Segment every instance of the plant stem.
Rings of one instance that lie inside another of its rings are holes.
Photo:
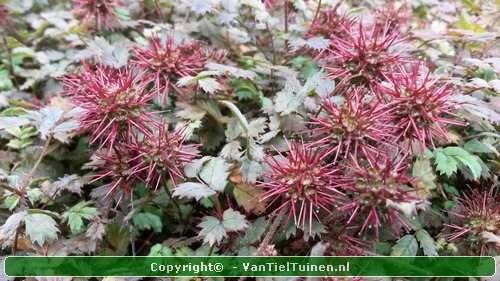
[[[322,4],[322,0],[319,0],[318,4],[313,20],[311,25],[314,25],[317,18]]]
[[[172,202],[173,202],[178,212],[179,218],[179,220],[182,220],[182,212],[180,206],[173,196],[172,195],[167,185],[165,178],[162,177],[162,184],[164,188],[164,189]]]
[[[207,256],[211,256],[213,252],[216,245],[215,243],[212,245],[211,246],[207,255]]]
[[[22,222],[23,221],[19,222],[17,229],[16,227],[15,239],[14,237],[14,242],[12,250],[12,254],[15,254],[17,251],[17,247],[19,235],[20,230],[21,228]]]
[[[280,225],[280,223],[285,213],[287,212],[288,208],[285,207],[281,209],[281,210],[274,221],[266,235],[262,241],[261,244],[257,250],[254,255],[256,256],[260,256],[262,252],[271,242],[273,240],[276,233]]]
[[[38,167],[39,166],[48,150],[49,147],[52,140],[52,134],[49,134],[44,147],[39,157],[26,177],[25,183],[23,185],[21,189],[21,192],[25,192],[28,185],[29,185],[32,178]]]
[[[9,185],[2,182],[0,182],[0,188],[1,188],[16,194],[21,197],[22,197],[26,194],[17,189],[13,187],[12,187]]]
[[[158,2],[158,0],[154,0],[157,12],[163,24],[164,22],[165,24],[165,20],[163,14],[161,10],[161,8]]]

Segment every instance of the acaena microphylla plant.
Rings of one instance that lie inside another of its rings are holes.
[[[375,7],[374,16],[377,23],[381,25],[385,25],[388,20],[389,22],[389,29],[397,30],[401,30],[403,28],[407,26],[407,22],[409,17],[411,16],[411,12],[407,11],[405,5],[401,5],[397,6],[393,1],[389,1],[387,5],[379,6]]]
[[[153,35],[147,48],[137,47],[134,49],[135,57],[132,62],[145,70],[144,76],[153,81],[154,81],[154,90],[165,104],[168,100],[168,94],[174,92],[185,98],[185,92],[176,86],[177,79],[189,75],[194,76],[203,69],[206,59],[206,55],[202,47],[198,42],[192,41],[183,41],[177,45],[174,44],[174,34],[172,34],[164,40],[157,35]],[[211,52],[206,54],[214,54],[216,57],[221,55]]]
[[[448,211],[454,220],[450,223],[444,225],[453,232],[447,236],[450,241],[459,241],[468,249],[471,254],[484,255],[497,255],[500,251],[500,244],[497,237],[500,235],[500,194],[495,186],[485,190],[473,189],[463,194],[454,210]]]
[[[103,27],[109,29],[115,28],[119,26],[118,15],[115,9],[118,8],[123,8],[121,1],[117,0],[72,0],[73,4],[72,12],[75,16],[79,18],[81,23],[95,21],[95,27],[97,30]]]
[[[395,137],[410,146],[415,140],[419,143],[420,150],[423,154],[427,145],[435,147],[434,138],[445,141],[447,140],[448,125],[457,125],[462,126],[466,124],[460,121],[448,118],[448,116],[454,116],[454,112],[459,105],[451,99],[454,94],[451,83],[443,83],[439,81],[439,77],[432,77],[429,71],[425,71],[424,67],[421,63],[416,65],[408,72],[400,65],[397,72],[391,72],[387,77],[392,87],[383,87],[385,94],[390,94],[394,108],[394,123],[398,131]]]
[[[340,26],[346,31],[345,38],[337,36],[333,38],[329,49],[319,54],[316,59],[325,70],[333,76],[331,77],[341,79],[343,83],[348,83],[358,85],[369,85],[384,78],[384,74],[392,65],[409,61],[410,59],[402,55],[403,47],[396,51],[396,47],[407,39],[397,32],[390,29],[390,21],[388,21],[382,26],[376,23],[367,26],[360,21],[358,25],[354,25],[351,27]]]
[[[129,67],[117,69],[98,64],[94,66],[84,62],[84,67],[81,73],[65,77],[62,82],[65,88],[65,93],[73,105],[80,108],[79,118],[80,124],[79,131],[91,133],[90,144],[98,142],[101,148],[105,145],[112,147],[116,140],[126,142],[139,132],[150,138],[151,134],[151,128],[157,126],[157,116],[153,113],[145,110],[155,95],[145,89],[151,80],[146,79],[138,69]]]
[[[379,239],[380,229],[383,225],[394,229],[395,232],[398,236],[401,228],[405,229],[409,228],[402,215],[409,215],[408,208],[414,209],[418,206],[425,205],[425,198],[421,198],[416,189],[410,187],[409,185],[412,180],[411,176],[407,175],[407,171],[409,167],[407,155],[402,155],[398,153],[391,153],[382,150],[372,153],[366,154],[364,158],[359,158],[351,157],[351,160],[345,166],[345,172],[342,177],[338,178],[336,182],[338,187],[343,189],[350,199],[342,209],[350,214],[347,225],[361,232],[365,232],[369,229],[374,229],[376,238]]]
[[[95,160],[91,167],[99,171],[93,176],[91,183],[102,180],[108,182],[98,188],[103,190],[104,199],[111,200],[120,190],[121,192],[120,198],[116,201],[118,205],[124,197],[133,198],[132,194],[134,189],[140,181],[142,177],[140,171],[134,170],[135,163],[139,156],[138,151],[131,150],[119,144],[115,144],[109,151],[104,152],[95,152],[94,155]]]
[[[151,138],[147,138],[140,142],[127,147],[127,149],[136,151],[140,154],[136,161],[137,165],[131,169],[136,173],[144,173],[143,177],[147,185],[156,189],[162,184],[162,180],[166,180],[167,174],[175,185],[178,178],[184,178],[182,169],[185,164],[191,162],[194,158],[198,156],[198,144],[186,144],[186,136],[183,129],[178,129],[172,132],[168,131],[168,124],[162,122],[158,129],[154,131]]]
[[[357,158],[359,153],[365,155],[372,151],[377,150],[379,145],[391,146],[393,127],[390,123],[392,120],[391,109],[389,105],[380,103],[377,99],[372,96],[370,97],[366,89],[362,87],[346,88],[344,92],[345,101],[340,104],[333,103],[330,97],[323,98],[323,104],[324,114],[311,117],[309,124],[312,128],[306,133],[311,133],[311,141],[308,145],[316,147],[322,147],[327,150],[327,154],[334,154],[334,163],[341,155],[345,159],[350,152]]]
[[[262,174],[264,181],[258,181],[257,186],[265,190],[260,196],[261,201],[270,198],[274,199],[268,206],[280,205],[273,212],[279,212],[285,208],[289,208],[289,215],[288,220],[293,218],[296,225],[303,228],[307,224],[311,229],[313,220],[320,220],[320,212],[330,213],[341,205],[343,198],[343,194],[331,185],[338,175],[338,171],[334,168],[332,163],[324,163],[326,155],[324,150],[314,149],[304,145],[303,141],[294,141],[290,143],[287,141],[288,152],[284,154],[278,151],[278,155],[274,155],[270,154],[266,156],[265,163],[269,166],[269,170]]]
[[[337,9],[328,9],[317,16],[317,17],[313,23],[308,29],[308,36],[322,36],[333,39],[340,38],[346,39],[347,35],[347,31],[356,23],[356,19],[350,16],[346,13],[342,14],[338,14]]]

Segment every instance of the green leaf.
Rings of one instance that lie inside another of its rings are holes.
[[[434,151],[435,162],[437,171],[441,174],[445,174],[449,177],[451,177],[453,173],[455,173],[458,167],[458,163],[454,158],[450,157],[448,157],[443,153],[441,148],[438,148],[438,150]]]
[[[266,219],[264,217],[260,217],[252,223],[250,225],[248,229],[243,237],[238,237],[235,243],[235,247],[238,249],[245,246],[249,246],[254,243],[260,240],[265,231],[267,223]]]
[[[471,154],[465,150],[459,147],[446,147],[444,150],[444,154],[448,155],[446,156],[454,157],[464,165],[468,167],[471,171],[475,179],[479,178],[481,175],[481,171],[482,169],[480,164],[474,155]]]
[[[186,182],[179,185],[174,189],[173,196],[177,196],[181,198],[184,197],[190,198],[194,198],[198,201],[203,198],[210,196],[216,193],[213,189],[210,189],[207,185],[203,183],[193,182]]]
[[[422,229],[421,229],[417,231],[416,232],[416,239],[418,240],[423,251],[426,256],[439,256],[439,255],[436,249],[437,247],[436,243],[426,230]]]
[[[460,195],[458,191],[454,186],[444,183],[442,185],[444,191],[453,195],[459,197]]]
[[[15,207],[16,207],[20,200],[20,196],[16,194],[13,194],[4,199],[3,205],[6,207],[11,211],[13,211]]]
[[[415,256],[417,253],[418,249],[418,245],[417,241],[413,235],[406,235],[397,241],[397,242],[392,248],[391,256]]]
[[[248,224],[244,216],[240,213],[231,209],[227,209],[223,214],[223,219],[222,223],[218,218],[212,216],[208,216],[204,217],[203,221],[197,226],[201,228],[201,230],[198,236],[203,237],[205,243],[209,243],[211,246],[216,243],[220,243],[223,238],[227,237],[227,232],[234,232],[242,230],[248,228]]]
[[[151,247],[150,252],[148,255],[149,256],[173,256],[173,253],[171,249],[161,244],[155,244],[155,245]]]
[[[474,139],[464,144],[464,149],[472,153],[491,153],[497,155],[499,154],[495,147],[488,141],[479,141],[476,139]]]
[[[224,227],[227,231],[232,231],[234,232],[243,230],[247,228],[248,228],[248,224],[244,215],[241,214],[241,213],[230,208],[223,213],[223,221],[222,223]]]
[[[303,228],[304,233],[305,237],[306,242],[309,238],[313,238],[313,240],[316,236],[321,237],[321,234],[327,233],[327,229],[325,225],[318,221],[314,220],[312,223],[311,228],[309,225],[309,221],[306,221]]]
[[[88,220],[94,218],[98,215],[98,210],[94,207],[88,207],[94,203],[91,201],[82,201],[77,204],[61,215],[65,221],[67,221],[73,234],[77,234],[84,230],[84,225],[83,218]]]
[[[220,221],[220,220],[212,216],[206,216],[202,222],[197,226],[201,228],[201,230],[198,236],[203,237],[205,243],[209,243],[211,246],[216,243],[220,243],[224,237],[227,237],[227,233],[226,230]]]
[[[309,94],[313,89],[318,95],[322,96],[326,96],[330,94],[331,94],[335,87],[335,85],[334,81],[330,79],[327,75],[327,74],[322,71],[315,73],[313,76],[309,77],[302,90],[301,89],[301,94],[304,95]]]
[[[158,215],[152,213],[146,212],[142,212],[144,213],[138,213],[134,215],[133,220],[135,227],[136,225],[139,230],[144,230],[146,229],[151,230],[151,229],[155,232],[160,233],[162,229],[163,225],[161,219]]]
[[[219,157],[215,158],[212,158],[208,163],[203,166],[199,175],[200,177],[212,190],[219,191],[223,190],[227,183],[227,178],[230,174],[229,169],[231,165],[225,162],[225,160]]]
[[[242,165],[240,169],[241,174],[242,173],[243,177],[243,181],[249,183],[253,183],[256,181],[262,170],[262,167],[260,163],[256,161],[248,159],[246,155],[242,160]]]
[[[36,243],[41,246],[46,242],[51,242],[57,239],[57,233],[60,232],[58,228],[55,220],[50,216],[44,214],[38,213],[32,214],[27,214],[24,218],[25,225],[26,227],[25,231],[27,235],[33,243]]]
[[[309,57],[307,57],[299,56],[292,60],[293,67],[299,70],[301,75],[301,78],[305,80],[309,78],[311,76],[319,71],[315,61]]]
[[[239,78],[241,79],[236,79],[231,81],[231,85],[236,89],[236,93],[238,97],[239,100],[251,99],[252,98],[258,96],[259,93],[253,82],[247,79],[243,79]]]

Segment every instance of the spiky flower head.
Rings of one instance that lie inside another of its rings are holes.
[[[320,150],[308,148],[302,141],[295,141],[287,144],[289,151],[285,154],[278,151],[278,155],[267,155],[265,162],[270,168],[262,174],[265,181],[260,181],[256,184],[265,191],[260,197],[262,201],[268,198],[273,198],[273,201],[268,205],[270,206],[277,202],[280,206],[273,212],[278,212],[284,208],[289,208],[289,221],[292,217],[296,225],[303,228],[307,224],[311,229],[313,221],[319,221],[320,212],[324,212],[329,213],[341,203],[342,193],[332,186],[332,181],[337,175],[337,171],[332,164],[324,164],[325,153]]]
[[[147,48],[143,48],[137,47],[134,49],[135,57],[132,62],[145,70],[145,76],[154,82],[154,91],[161,97],[163,102],[167,103],[169,93],[173,91],[181,96],[185,96],[184,91],[176,86],[177,79],[189,75],[194,76],[203,69],[206,60],[206,56],[202,47],[198,42],[192,41],[183,41],[177,45],[174,44],[174,36],[172,33],[166,40],[162,40],[159,36],[153,35]]]
[[[123,8],[121,1],[117,0],[72,0],[74,6],[72,12],[75,16],[79,18],[81,23],[95,21],[96,25],[95,28],[97,29],[106,28],[111,29],[115,28],[119,26],[118,15],[115,9],[118,8]]]
[[[359,152],[363,154],[367,154],[371,151],[376,150],[378,146],[383,145],[390,146],[393,128],[390,124],[392,117],[390,113],[389,106],[381,103],[372,96],[369,96],[364,88],[359,87],[357,88],[349,88],[344,91],[344,102],[339,104],[333,103],[330,97],[323,98],[323,104],[324,114],[316,117],[311,117],[312,121],[307,123],[313,127],[310,131],[312,141],[310,145],[318,147],[324,147],[329,153],[333,153],[335,162],[341,154],[345,159],[350,152],[357,158]]]
[[[336,9],[329,9],[325,11],[320,13],[317,17],[313,23],[308,29],[308,36],[323,36],[327,38],[333,39],[340,38],[346,39],[348,30],[356,23],[356,19],[351,17],[346,13],[342,14],[339,14]]]
[[[79,131],[91,133],[90,143],[99,142],[101,147],[105,145],[112,147],[117,139],[123,142],[129,142],[138,132],[151,137],[150,128],[155,126],[157,118],[155,114],[144,110],[155,96],[144,89],[150,82],[136,69],[130,68],[116,69],[101,65],[93,66],[85,62],[82,73],[63,78],[63,84],[65,88],[65,93],[73,104],[81,109],[79,113],[80,124]]]
[[[340,78],[343,82],[358,85],[369,85],[373,82],[381,80],[384,76],[384,74],[393,64],[407,62],[409,59],[401,55],[403,49],[395,50],[396,47],[406,39],[397,32],[391,31],[389,27],[390,23],[388,20],[384,26],[373,23],[369,26],[364,25],[360,20],[358,27],[354,25],[351,27],[340,27],[345,29],[345,38],[337,36],[333,39],[328,51],[321,54],[316,59],[323,67],[328,72],[335,78]]]
[[[366,155],[365,159],[357,159],[353,157],[345,167],[346,171],[341,178],[337,180],[338,187],[342,188],[351,199],[343,208],[344,211],[348,212],[350,217],[346,223],[361,232],[365,232],[369,229],[373,229],[378,240],[380,227],[384,224],[394,229],[395,232],[398,236],[401,228],[409,229],[402,215],[411,215],[415,208],[422,203],[422,198],[408,184],[412,181],[412,177],[407,175],[407,171],[410,165],[407,162],[408,156],[397,153],[391,153],[381,150],[374,153],[370,153]]]
[[[117,145],[105,152],[98,152],[94,154],[94,160],[91,167],[99,171],[93,176],[92,183],[102,180],[106,183],[99,187],[104,195],[103,198],[108,200],[113,198],[118,192],[122,192],[118,200],[118,205],[124,197],[132,198],[132,194],[134,189],[140,181],[141,177],[140,172],[134,171],[134,161],[137,157],[137,151],[129,150],[122,146]]]
[[[460,198],[454,211],[449,211],[454,220],[453,222],[445,225],[453,232],[447,237],[451,241],[460,240],[469,249],[471,253],[479,255],[497,255],[500,251],[500,243],[498,243],[498,238],[500,234],[500,193],[498,193],[498,188],[492,187],[487,190],[473,189],[463,194],[462,198]]]
[[[169,132],[167,123],[162,122],[157,130],[153,133],[152,138],[146,139],[142,142],[128,147],[129,150],[134,150],[139,152],[139,156],[136,161],[137,163],[133,169],[137,173],[144,173],[143,178],[148,186],[158,189],[162,181],[168,179],[163,177],[167,174],[175,186],[177,178],[184,178],[182,169],[185,164],[190,162],[197,156],[199,144],[186,144],[186,136],[183,129],[178,129],[172,132]]]
[[[411,12],[407,11],[405,4],[401,5],[395,4],[394,1],[388,1],[387,5],[383,5],[374,7],[374,13],[375,19],[379,25],[383,25],[389,21],[389,28],[393,30],[397,30],[407,25],[407,19],[411,16]]]
[[[390,95],[392,100],[394,118],[394,125],[400,130],[396,134],[397,138],[410,146],[416,140],[420,146],[420,150],[423,154],[426,146],[435,147],[434,142],[434,138],[444,141],[448,140],[448,125],[457,125],[462,126],[466,124],[462,122],[446,117],[449,116],[454,116],[454,112],[457,108],[458,104],[452,100],[454,94],[449,83],[441,83],[438,77],[432,77],[429,71],[425,71],[422,64],[418,64],[412,68],[408,73],[403,67],[399,67],[397,72],[392,72],[387,77],[392,87],[385,87],[385,93]]]

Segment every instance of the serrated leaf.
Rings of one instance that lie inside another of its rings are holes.
[[[15,213],[8,217],[6,221],[0,227],[0,244],[2,249],[6,248],[4,247],[12,246],[15,237],[14,237],[17,230],[17,229],[23,221],[28,212],[24,211],[20,211],[22,212]]]
[[[437,187],[435,183],[436,176],[432,169],[431,164],[429,159],[419,159],[414,162],[412,172],[413,177],[415,177],[414,183],[417,188],[424,188],[427,190],[433,190]]]
[[[203,166],[204,163],[211,159],[211,156],[205,156],[199,159],[196,159],[188,163],[184,166],[184,172],[187,177],[193,178],[197,176],[201,170]]]
[[[231,141],[223,147],[220,153],[220,156],[227,159],[237,159],[240,157],[240,153],[241,145],[239,141]]]
[[[322,37],[313,37],[306,40],[307,39],[300,38],[292,40],[289,41],[289,45],[291,49],[292,53],[298,50],[303,47],[306,47],[317,51],[325,49],[330,45],[330,40]]]
[[[267,205],[267,200],[259,200],[259,196],[263,191],[250,184],[237,184],[233,190],[234,197],[238,205],[244,208],[246,212],[251,213],[257,214],[261,214],[265,209]]]
[[[447,157],[442,151],[442,149],[438,149],[434,151],[435,162],[437,171],[439,171],[441,175],[442,174],[446,174],[449,178],[454,173],[455,173],[458,167],[458,163],[455,159],[451,157]]]
[[[248,70],[244,70],[236,67],[225,65],[220,64],[212,62],[209,62],[206,66],[207,68],[211,70],[216,71],[223,73],[228,76],[230,75],[239,78],[254,79],[257,74],[255,72]]]
[[[84,224],[83,219],[89,220],[97,216],[99,211],[94,207],[88,207],[94,202],[90,201],[82,201],[75,205],[62,215],[63,219],[67,221],[73,234],[77,234],[81,232],[84,228]]]
[[[422,229],[421,229],[416,232],[416,238],[420,244],[420,246],[423,250],[424,254],[427,256],[439,256],[439,255],[436,249],[437,247],[436,243],[426,230]]]
[[[236,249],[241,248],[245,246],[249,246],[254,243],[260,240],[266,229],[267,222],[265,218],[264,217],[260,217],[257,219],[252,223],[251,223],[244,236],[242,237],[238,237],[235,243]]]
[[[313,90],[315,90],[315,92],[321,96],[326,96],[330,94],[331,94],[335,87],[335,85],[334,81],[329,78],[327,74],[322,71],[320,71],[308,78],[301,92],[302,96],[307,94]]]
[[[480,178],[482,169],[480,164],[476,158],[476,156],[470,154],[470,153],[463,149],[459,147],[447,147],[444,149],[444,153],[448,156],[453,157],[459,161],[470,169],[475,179]]]
[[[51,242],[57,239],[59,230],[56,221],[51,217],[45,214],[34,213],[32,214],[28,214],[24,217],[25,227],[26,227],[25,231],[27,235],[33,243],[36,243],[41,246],[46,242]]]
[[[414,236],[412,235],[405,235],[397,241],[395,245],[392,248],[391,256],[414,256],[417,254],[418,248],[418,243]]]
[[[212,11],[220,2],[220,0],[194,0],[190,3],[191,11],[192,11],[199,15],[203,15]]]
[[[231,166],[230,164],[226,163],[224,159],[218,157],[216,158],[212,158],[208,163],[203,166],[199,175],[202,180],[212,189],[216,191],[220,191],[223,190],[227,183],[227,178],[230,174],[229,169]]]
[[[12,117],[6,116],[8,117],[0,117],[0,130],[3,129],[14,127],[18,127],[29,124],[30,122],[30,120],[25,117]]]
[[[321,222],[314,220],[313,219],[312,224],[311,227],[309,223],[310,223],[307,219],[306,221],[303,228],[304,234],[304,240],[307,241],[311,238],[314,239],[317,235],[317,237],[321,237],[321,234],[327,233],[327,229],[325,225],[324,226]]]
[[[256,181],[262,170],[262,167],[260,163],[256,161],[248,159],[249,158],[245,157],[242,160],[242,165],[240,169],[240,171],[243,177],[243,181],[249,183],[253,183]]]
[[[203,198],[216,194],[216,192],[208,187],[208,186],[202,183],[194,182],[186,182],[179,185],[174,189],[173,196],[176,196],[181,198],[184,197],[190,198],[194,198],[198,201]]]
[[[222,223],[226,231],[234,231],[234,232],[243,230],[247,228],[248,224],[244,215],[241,214],[241,213],[230,208],[223,213],[223,221]]]
[[[220,243],[224,237],[227,237],[227,233],[226,230],[222,224],[219,219],[211,216],[206,216],[202,222],[197,226],[201,228],[201,230],[198,236],[203,237],[205,243],[209,243],[211,247],[214,243]]]
[[[199,86],[206,92],[213,94],[218,90],[220,89],[220,85],[217,81],[216,79],[209,77],[201,79],[198,80],[198,82]]]
[[[135,227],[136,225],[139,230],[146,230],[144,229],[152,230],[155,232],[160,233],[162,229],[163,225],[161,219],[158,215],[152,213],[146,212],[143,213],[138,213],[134,215],[133,220]]]
[[[267,119],[262,117],[253,120],[249,122],[248,127],[248,135],[251,137],[257,137],[264,132],[267,126],[266,121],[267,123]]]
[[[105,231],[104,224],[99,220],[97,220],[90,224],[86,232],[86,237],[87,237],[94,241],[101,240],[105,233]]]
[[[150,252],[148,255],[149,256],[172,256],[174,255],[171,249],[168,247],[161,244],[155,244],[155,245],[151,247]]]
[[[486,141],[479,141],[475,139],[464,144],[464,149],[470,152],[475,153],[492,153],[498,156],[498,154],[499,154],[497,150],[490,142]]]

